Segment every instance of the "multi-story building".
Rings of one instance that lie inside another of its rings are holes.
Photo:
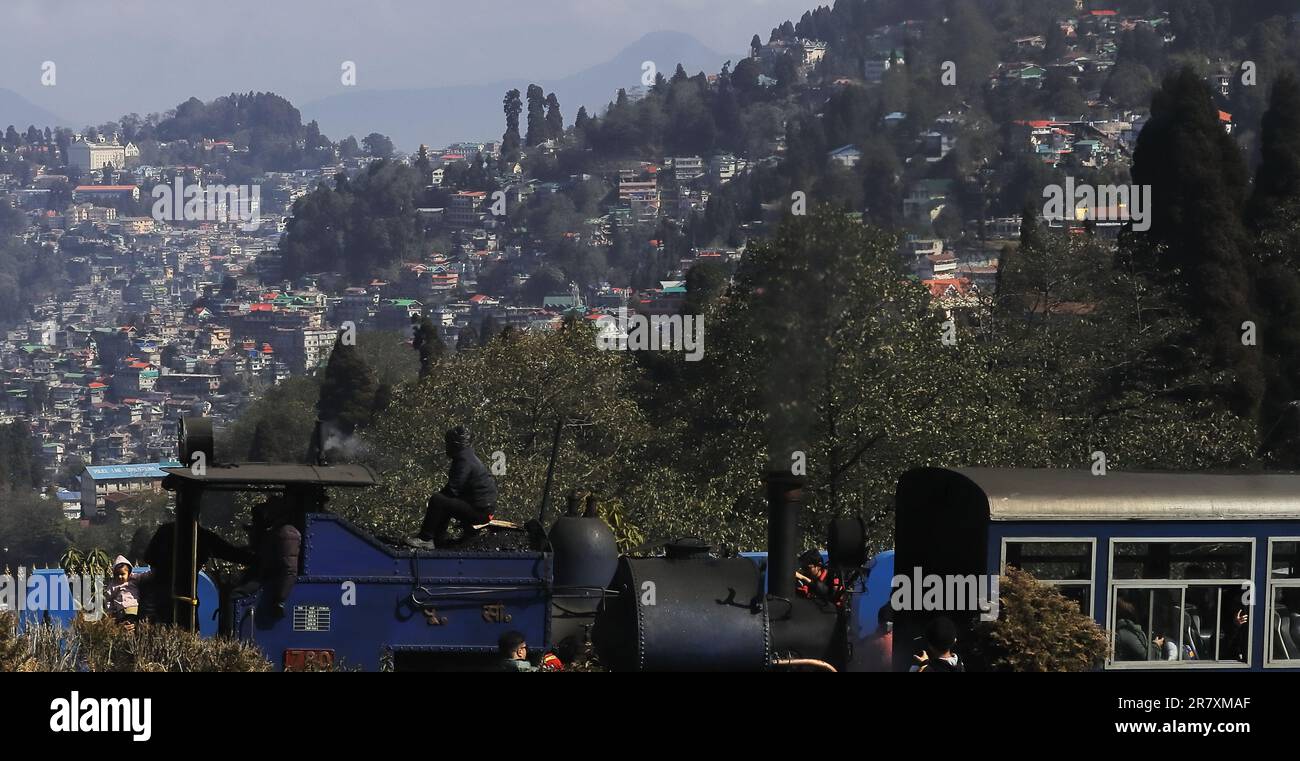
[[[486,192],[480,191],[459,192],[452,196],[445,217],[449,225],[462,228],[478,226],[482,220],[482,213],[481,208],[486,198]]]
[[[152,462],[116,465],[87,466],[80,476],[81,490],[81,519],[90,519],[105,516],[108,495],[161,493],[161,483],[166,474],[160,468],[179,465],[177,462]]]
[[[679,182],[685,182],[696,179],[706,174],[706,167],[702,158],[698,156],[690,156],[688,157],[676,157],[672,159],[674,177]]]
[[[126,147],[114,142],[88,142],[83,139],[72,143],[68,150],[68,159],[71,165],[75,166],[85,171],[97,171],[109,166],[118,169],[124,168],[126,161]]]
[[[272,330],[268,342],[272,348],[277,361],[285,363],[293,374],[307,374],[312,372],[327,360],[332,350],[337,334],[335,330],[322,328],[307,328],[291,329],[277,328]]]
[[[136,201],[140,199],[140,191],[138,186],[134,185],[81,185],[74,188],[73,195],[74,201],[98,201],[125,199]]]

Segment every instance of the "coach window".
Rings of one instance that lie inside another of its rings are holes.
[[[1249,663],[1251,640],[1250,616],[1254,541],[1250,539],[1162,539],[1122,540],[1114,540],[1111,561],[1111,608],[1108,623],[1114,647],[1111,664],[1144,661],[1148,668],[1158,662],[1168,665],[1214,664],[1220,666]]]
[[[1297,554],[1300,549],[1300,538],[1271,540],[1269,555],[1269,574],[1267,595],[1269,600],[1268,625],[1266,633],[1268,644],[1267,665],[1295,668],[1300,666],[1300,559]]]
[[[1075,540],[1037,538],[1027,539],[1018,538],[1003,540],[1003,568],[1013,566],[1028,573],[1041,582],[1054,586],[1063,595],[1077,602],[1084,613],[1092,615],[1093,581],[1095,539]]]

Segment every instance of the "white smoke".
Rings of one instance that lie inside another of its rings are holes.
[[[356,434],[344,434],[334,423],[324,422],[321,426],[321,433],[323,453],[328,461],[354,461],[369,454],[369,445]]]

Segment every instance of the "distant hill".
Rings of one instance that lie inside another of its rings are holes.
[[[50,127],[67,126],[67,121],[60,117],[32,103],[11,90],[0,88],[0,131],[12,124],[19,132],[33,125],[39,128]]]
[[[336,140],[351,134],[361,137],[375,131],[388,135],[399,149],[413,151],[422,142],[438,148],[456,140],[498,140],[505,129],[501,100],[508,89],[517,88],[524,92],[530,80],[521,78],[478,85],[394,90],[364,90],[310,102],[302,106],[304,120],[316,119],[324,133]],[[719,54],[688,34],[663,30],[645,35],[608,61],[561,79],[535,82],[547,92],[556,92],[566,124],[571,124],[580,106],[585,106],[590,114],[597,115],[614,97],[619,87],[632,88],[640,84],[643,61],[653,61],[665,77],[671,77],[679,62],[691,76],[699,72],[716,73],[729,57]],[[729,56],[734,64],[740,56]]]

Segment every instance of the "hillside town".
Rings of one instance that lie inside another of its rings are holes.
[[[747,236],[765,232],[779,208],[742,224],[736,244],[665,251],[665,241],[649,238],[635,242],[645,256],[660,256],[663,269],[635,288],[624,282],[551,283],[543,290],[527,287],[532,272],[548,258],[549,241],[502,213],[593,183],[605,201],[598,214],[559,232],[566,246],[605,248],[616,238],[684,228],[730,183],[783,161],[787,148],[783,129],[767,142],[765,155],[654,155],[603,164],[602,174],[582,173],[563,179],[530,177],[522,161],[502,162],[502,142],[464,142],[395,156],[401,163],[419,168],[426,192],[443,203],[417,209],[419,223],[436,244],[365,283],[332,271],[284,277],[279,247],[298,202],[317,188],[362,175],[374,155],[345,155],[331,144],[318,168],[260,173],[253,218],[212,203],[195,219],[158,211],[158,189],[182,182],[225,192],[223,171],[250,151],[224,134],[141,147],[121,135],[10,129],[0,145],[0,158],[41,160],[32,171],[0,173],[0,195],[28,218],[22,241],[66,262],[66,278],[56,295],[30,305],[29,315],[6,328],[0,348],[0,423],[23,422],[33,435],[41,489],[57,490],[70,518],[93,519],[103,516],[103,499],[85,501],[75,491],[84,474],[114,477],[100,466],[143,468],[157,481],[157,464],[175,457],[176,420],[195,413],[231,422],[268,387],[322,368],[341,328],[398,333],[411,340],[413,326],[428,318],[449,350],[474,343],[485,326],[548,331],[570,313],[591,319],[629,308],[643,314],[673,314],[682,307],[687,273],[701,261],[732,269],[745,255]],[[990,125],[1007,138],[999,163],[1029,160],[1055,171],[1126,175],[1147,111],[1119,106],[1100,86],[1115,64],[1121,35],[1140,29],[1170,44],[1169,15],[1129,16],[1080,4],[1078,15],[1060,19],[1048,34],[1015,39],[1016,59],[1000,60],[985,86],[990,90],[1037,92],[1050,81],[1066,82],[1078,95],[1075,111]],[[902,110],[883,115],[882,126],[896,142],[913,146],[899,175],[900,258],[943,310],[974,309],[996,287],[1001,247],[1021,234],[1021,216],[955,205],[956,183],[935,170],[979,127],[970,108],[958,108],[919,125]],[[793,62],[809,103],[824,103],[849,88],[883,88],[910,65],[902,51],[934,30],[919,20],[875,29],[859,76],[813,77],[827,53],[828,41],[776,34],[750,51],[761,89],[779,87],[782,68]],[[864,157],[860,145],[831,146],[823,158],[832,171],[855,171]],[[1230,97],[1241,61],[1217,61],[1212,84],[1219,96]],[[483,171],[496,193],[449,186],[468,166]],[[1046,221],[1081,235],[1094,210],[1077,206],[1074,217]],[[964,178],[984,187],[993,182],[998,166],[985,165]],[[547,139],[525,149],[532,158],[556,153],[558,139]],[[509,289],[479,277],[510,268]],[[634,103],[647,95],[645,86],[619,95]],[[199,158],[185,163],[157,163],[171,154]],[[1119,221],[1087,226],[1117,234]],[[1232,114],[1220,111],[1223,128],[1233,131]]]

